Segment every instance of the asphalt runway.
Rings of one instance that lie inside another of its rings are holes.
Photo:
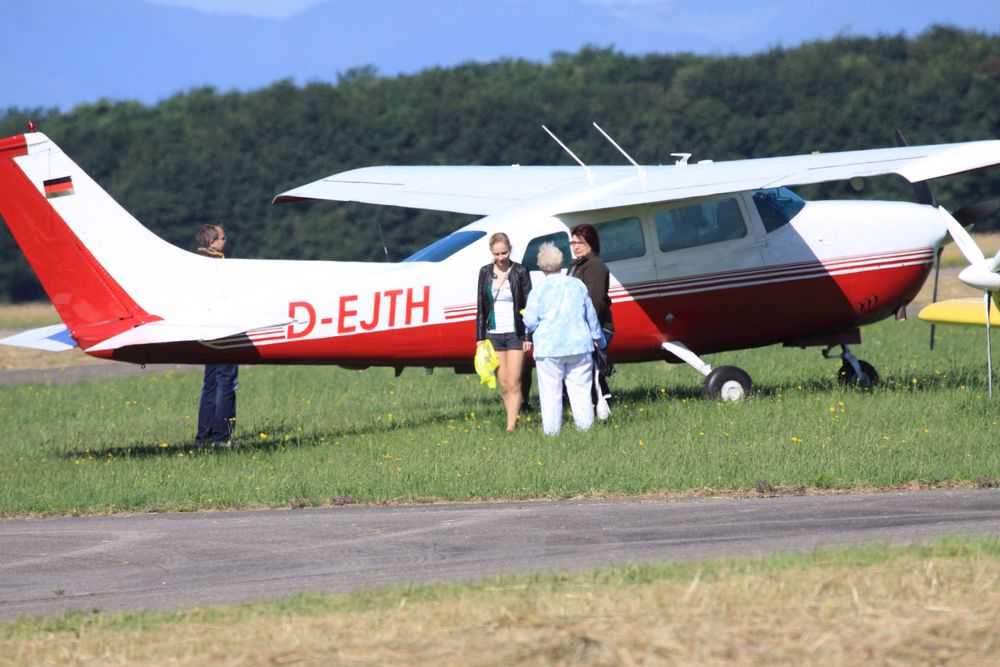
[[[1000,535],[1000,489],[800,496],[742,499],[639,499],[391,506],[344,506],[319,509],[71,517],[0,520],[0,619],[58,615],[71,610],[175,610],[194,606],[277,599],[303,591],[348,592],[395,584],[473,580],[497,574],[581,570],[603,565],[798,552],[839,545],[872,543],[893,544],[924,542],[948,535]]]

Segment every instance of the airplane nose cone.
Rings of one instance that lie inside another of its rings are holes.
[[[1000,289],[1000,275],[989,268],[993,260],[988,260],[983,262],[978,262],[969,266],[962,270],[958,277],[965,284],[973,288],[990,292],[994,292]]]

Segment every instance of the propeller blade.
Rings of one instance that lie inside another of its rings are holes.
[[[968,227],[989,216],[1000,208],[1000,200],[993,199],[979,202],[965,206],[953,213],[953,217],[964,227]]]
[[[967,231],[950,213],[942,207],[938,207],[937,210],[944,220],[946,224],[949,233],[963,255],[972,266],[983,262],[985,258],[981,250]]]
[[[992,399],[992,375],[991,352],[990,329],[990,292],[984,292],[984,300],[986,317],[985,321],[986,325],[987,362],[988,386],[988,398]]]

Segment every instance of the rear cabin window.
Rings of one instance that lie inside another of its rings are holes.
[[[555,233],[535,238],[530,241],[526,249],[523,257],[522,264],[531,271],[539,271],[537,260],[538,251],[543,244],[551,242],[563,253],[563,259],[562,268],[565,269],[568,265],[572,257],[570,250],[568,233],[564,232]]]
[[[601,248],[600,257],[606,263],[638,257],[645,255],[646,248],[641,221],[635,217],[629,217],[595,224],[595,228],[599,235]]]
[[[671,251],[746,237],[747,229],[736,199],[728,198],[691,206],[674,208],[657,211],[654,215],[654,219],[659,247],[664,251]]]
[[[783,187],[754,191],[753,200],[766,231],[770,233],[787,224],[804,208],[806,202],[792,191]]]

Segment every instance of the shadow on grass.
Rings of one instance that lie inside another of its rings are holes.
[[[369,423],[302,431],[296,426],[280,421],[266,421],[253,423],[252,429],[243,430],[233,446],[219,446],[208,443],[200,445],[193,440],[185,442],[165,445],[161,442],[140,441],[130,444],[97,448],[76,449],[61,453],[57,456],[67,459],[88,458],[97,459],[116,458],[174,457],[180,454],[191,455],[230,455],[287,449],[299,447],[315,447],[324,446],[335,439],[368,435],[386,434],[404,429],[444,423],[464,414],[482,409],[483,401],[474,397],[459,401],[453,410],[439,410],[429,411],[416,418],[407,418],[397,421],[373,421]],[[497,408],[502,412],[502,407],[498,399]]]
[[[463,418],[471,412],[495,412],[497,419],[502,419],[502,406],[498,395],[483,396],[471,394],[458,400],[449,401],[448,406],[410,415],[395,421],[373,421],[304,431],[281,420],[258,422],[242,432],[238,445],[228,448],[196,445],[193,440],[165,446],[159,441],[143,441],[117,446],[71,450],[60,454],[60,458],[136,458],[185,455],[223,456],[304,447],[321,447],[336,439],[392,433],[404,429],[432,426]],[[986,392],[985,377],[965,371],[918,377],[897,374],[886,376],[874,390],[855,389],[859,393],[879,393],[968,390]],[[702,397],[700,384],[695,383],[666,387],[656,385],[634,386],[617,390],[612,379],[613,404],[644,403],[658,403],[674,401],[709,401]],[[755,384],[750,400],[767,400],[776,398],[793,390],[822,394],[836,393],[846,387],[829,378],[816,378],[805,382],[772,384]],[[537,391],[532,392],[533,414],[537,416]]]

